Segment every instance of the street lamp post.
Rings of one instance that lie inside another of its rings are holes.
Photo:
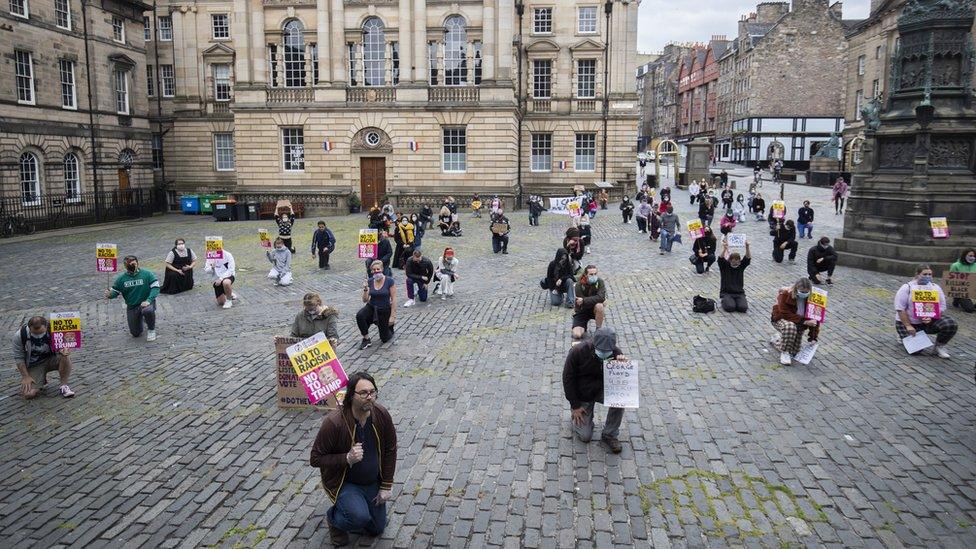
[[[522,171],[524,103],[523,98],[523,43],[522,39],[523,19],[524,11],[525,7],[523,2],[520,0],[516,2],[515,6],[518,17],[518,31],[515,35],[513,42],[517,50],[517,87],[516,94],[517,108],[516,112],[517,120],[517,170],[516,193],[516,209],[520,209],[522,205],[523,194]]]
[[[603,132],[602,143],[602,172],[601,180],[606,182],[607,176],[607,155],[609,95],[609,52],[611,40],[611,32],[610,25],[613,6],[612,0],[606,0],[604,5],[606,24],[606,40],[604,50],[604,81],[603,90],[602,113]]]

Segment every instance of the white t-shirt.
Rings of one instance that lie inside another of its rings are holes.
[[[914,279],[900,287],[894,299],[894,306],[896,310],[895,319],[901,321],[898,311],[905,311],[911,324],[921,324],[923,320],[915,316],[911,301],[911,292],[918,289],[925,290],[934,290],[939,294],[940,311],[946,311],[946,301],[945,296],[940,286],[934,283],[927,285],[918,285]]]
[[[171,249],[168,253],[165,260],[166,263],[172,264],[175,259],[175,255],[173,250]],[[187,252],[190,256],[191,262],[195,262],[197,259],[195,252],[194,253],[192,249],[188,249]],[[180,256],[186,258],[185,254]]]

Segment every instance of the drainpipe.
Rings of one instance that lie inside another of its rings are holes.
[[[525,106],[523,92],[523,44],[522,37],[524,8],[524,3],[520,0],[515,5],[519,23],[516,41],[517,53],[517,132],[517,171],[516,194],[516,209],[521,209],[522,205],[523,186],[522,181],[523,143],[523,123]]]
[[[89,37],[88,30],[88,0],[82,0],[83,36],[85,48],[86,76],[87,95],[88,99],[89,129],[89,135],[90,145],[92,152],[92,180],[94,192],[95,219],[97,223],[101,220],[100,191],[98,172],[98,156],[96,143],[94,111],[92,73],[94,69],[91,62]]]
[[[155,62],[154,79],[154,83],[156,99],[157,120],[157,124],[159,143],[159,155],[162,184],[161,186],[165,194],[166,184],[165,160],[163,146],[162,107],[162,92],[160,74],[160,67],[159,48],[160,44],[158,30],[157,0],[153,0],[153,28],[152,33],[154,37],[153,44]]]
[[[610,26],[613,7],[612,0],[607,0],[604,5],[606,21],[607,36],[604,51],[604,77],[602,115],[603,128],[602,151],[603,162],[602,163],[602,181],[606,182],[607,172],[608,112],[609,108],[609,52],[611,40],[611,30]]]

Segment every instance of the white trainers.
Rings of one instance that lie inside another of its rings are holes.
[[[154,330],[148,330],[147,333],[146,340],[147,342],[151,342],[155,341],[157,337],[156,335],[156,331]]]
[[[781,352],[780,357],[780,364],[785,365],[790,365],[792,361],[792,358],[790,354],[786,352]]]
[[[59,389],[60,395],[65,398],[71,398],[75,396],[75,394],[70,388],[67,384],[62,384]]]
[[[240,297],[237,296],[239,295],[235,293],[237,292],[232,292],[231,298],[232,300],[236,300]]]
[[[952,357],[948,352],[943,345],[936,345],[935,348],[937,354],[940,358],[947,359]]]
[[[442,300],[446,300],[447,299],[447,295],[443,293],[441,293],[440,296]]]
[[[233,301],[229,300],[226,300],[222,307],[222,308],[227,309],[229,309],[233,307]]]
[[[782,338],[781,334],[777,332],[770,340],[770,344],[774,346],[775,347],[779,345],[782,339]]]
[[[584,250],[585,253],[590,253],[590,247],[588,246],[586,246]]]
[[[410,307],[415,304],[415,301],[412,299],[408,299],[404,304],[403,306],[406,307]]]

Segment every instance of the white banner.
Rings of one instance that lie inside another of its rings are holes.
[[[571,196],[570,197],[554,198],[550,197],[549,200],[550,206],[548,211],[551,213],[566,215],[570,215],[568,204],[575,201],[579,204],[579,198]]]
[[[610,407],[635,409],[639,407],[638,363],[634,361],[620,362],[613,360],[604,363],[604,396],[603,405]]]

